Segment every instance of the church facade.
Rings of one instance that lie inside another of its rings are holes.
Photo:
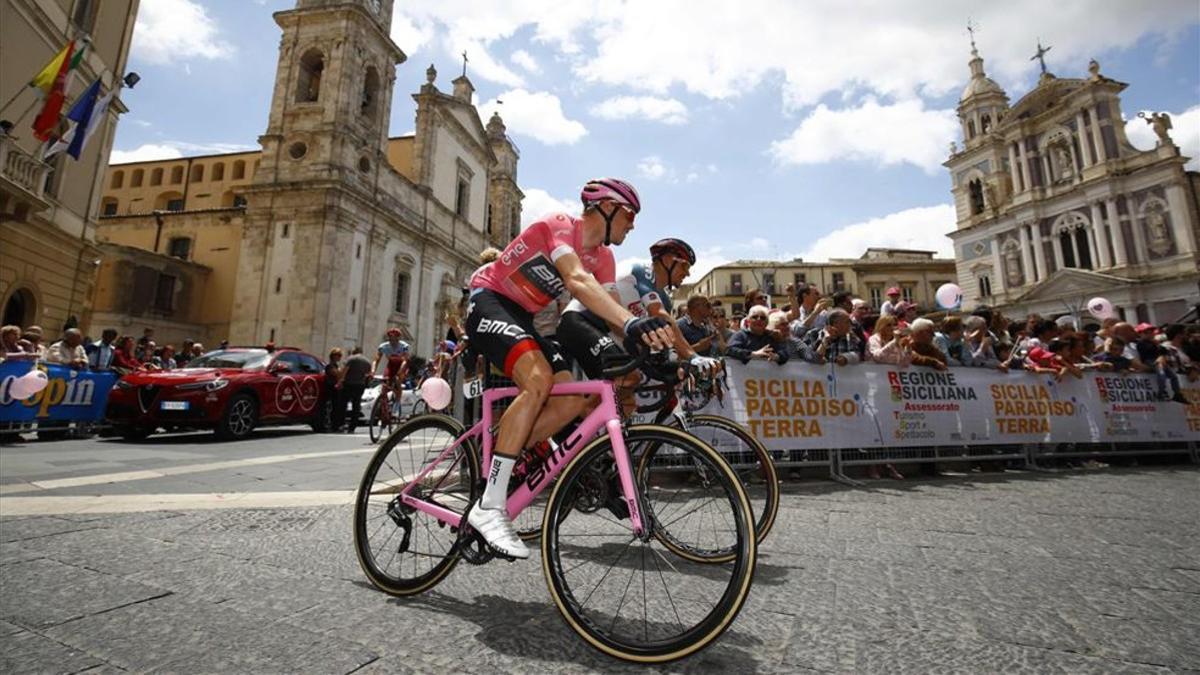
[[[98,239],[107,252],[99,276],[93,321],[96,330],[111,325],[126,333],[154,326],[160,342],[229,340],[234,344],[288,343],[321,354],[334,346],[375,345],[389,326],[401,327],[419,354],[428,354],[446,328],[444,317],[455,308],[483,247],[505,245],[519,230],[522,194],[517,185],[518,152],[497,115],[484,124],[472,102],[473,87],[465,74],[452,81],[452,92],[440,91],[433,65],[416,95],[415,134],[388,138],[395,70],[407,57],[389,38],[392,1],[298,0],[296,8],[274,14],[282,34],[270,113],[258,152],[114,165],[107,172]]]
[[[951,176],[958,228],[953,233],[957,276],[966,309],[984,304],[1001,308],[1010,316],[1084,314],[1088,299],[1107,297],[1126,321],[1164,323],[1182,318],[1200,298],[1200,202],[1197,198],[1200,176],[1183,168],[1187,160],[1169,137],[1170,118],[1157,114],[1144,119],[1153,125],[1159,139],[1156,149],[1141,152],[1126,139],[1120,96],[1127,85],[1104,76],[1093,60],[1085,78],[1058,78],[1044,69],[1036,87],[1010,107],[1007,93],[985,74],[983,60],[972,44],[971,79],[957,106],[964,146],[953,145],[946,166]]]

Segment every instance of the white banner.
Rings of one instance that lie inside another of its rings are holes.
[[[976,368],[953,368],[943,371],[920,367],[899,368],[876,364],[842,366],[789,363],[782,366],[758,360],[744,365],[728,360],[729,390],[723,405],[711,402],[704,412],[735,418],[772,450],[1070,442],[1074,443],[1200,441],[1200,383],[1181,382],[1188,404],[1157,400],[1157,387],[1154,375],[1124,375],[1087,371],[1081,379],[1068,375],[1059,383],[1049,376],[1020,371],[1008,373]]]

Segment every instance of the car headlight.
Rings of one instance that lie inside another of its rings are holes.
[[[127,390],[137,388],[132,384],[123,380],[117,380],[114,385],[114,389]]]
[[[216,379],[179,385],[176,388],[180,390],[196,390],[203,389],[210,392],[219,390],[225,387],[229,384],[229,380],[222,378],[216,378]]]

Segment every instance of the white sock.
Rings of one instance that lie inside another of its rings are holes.
[[[481,508],[502,510],[506,508],[507,494],[507,489],[511,474],[515,463],[515,459],[493,454],[491,466],[488,472],[485,490],[479,504]]]

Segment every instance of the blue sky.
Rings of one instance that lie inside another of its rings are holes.
[[[1016,101],[1036,83],[1037,65],[1029,60],[1039,39],[1051,46],[1046,65],[1060,77],[1085,77],[1088,58],[1097,58],[1105,75],[1129,84],[1122,101],[1127,118],[1146,108],[1172,113],[1175,139],[1191,157],[1200,155],[1200,13],[1194,0],[1157,0],[1153,3],[937,2],[860,2],[756,0],[728,3],[666,0],[602,3],[514,0],[498,3],[405,0],[397,5],[391,34],[410,59],[398,68],[390,131],[395,136],[413,130],[412,99],[430,63],[436,64],[443,91],[460,71],[463,49],[485,119],[497,105],[522,153],[519,182],[526,193],[525,219],[576,204],[578,186],[590,176],[619,175],[637,184],[645,209],[619,259],[642,258],[649,243],[662,236],[685,236],[701,253],[700,271],[729,259],[800,256],[812,260],[859,255],[868,246],[905,246],[951,252],[945,233],[954,227],[947,174],[941,166],[949,141],[960,139],[953,111],[969,73],[968,17],[979,26],[976,40],[988,73]],[[113,162],[254,148],[265,129],[280,35],[270,13],[295,5],[291,0],[142,0],[130,64],[144,79],[122,97],[131,110],[120,123]],[[1126,127],[1135,146],[1151,148],[1155,139],[1147,126],[1136,118]]]

